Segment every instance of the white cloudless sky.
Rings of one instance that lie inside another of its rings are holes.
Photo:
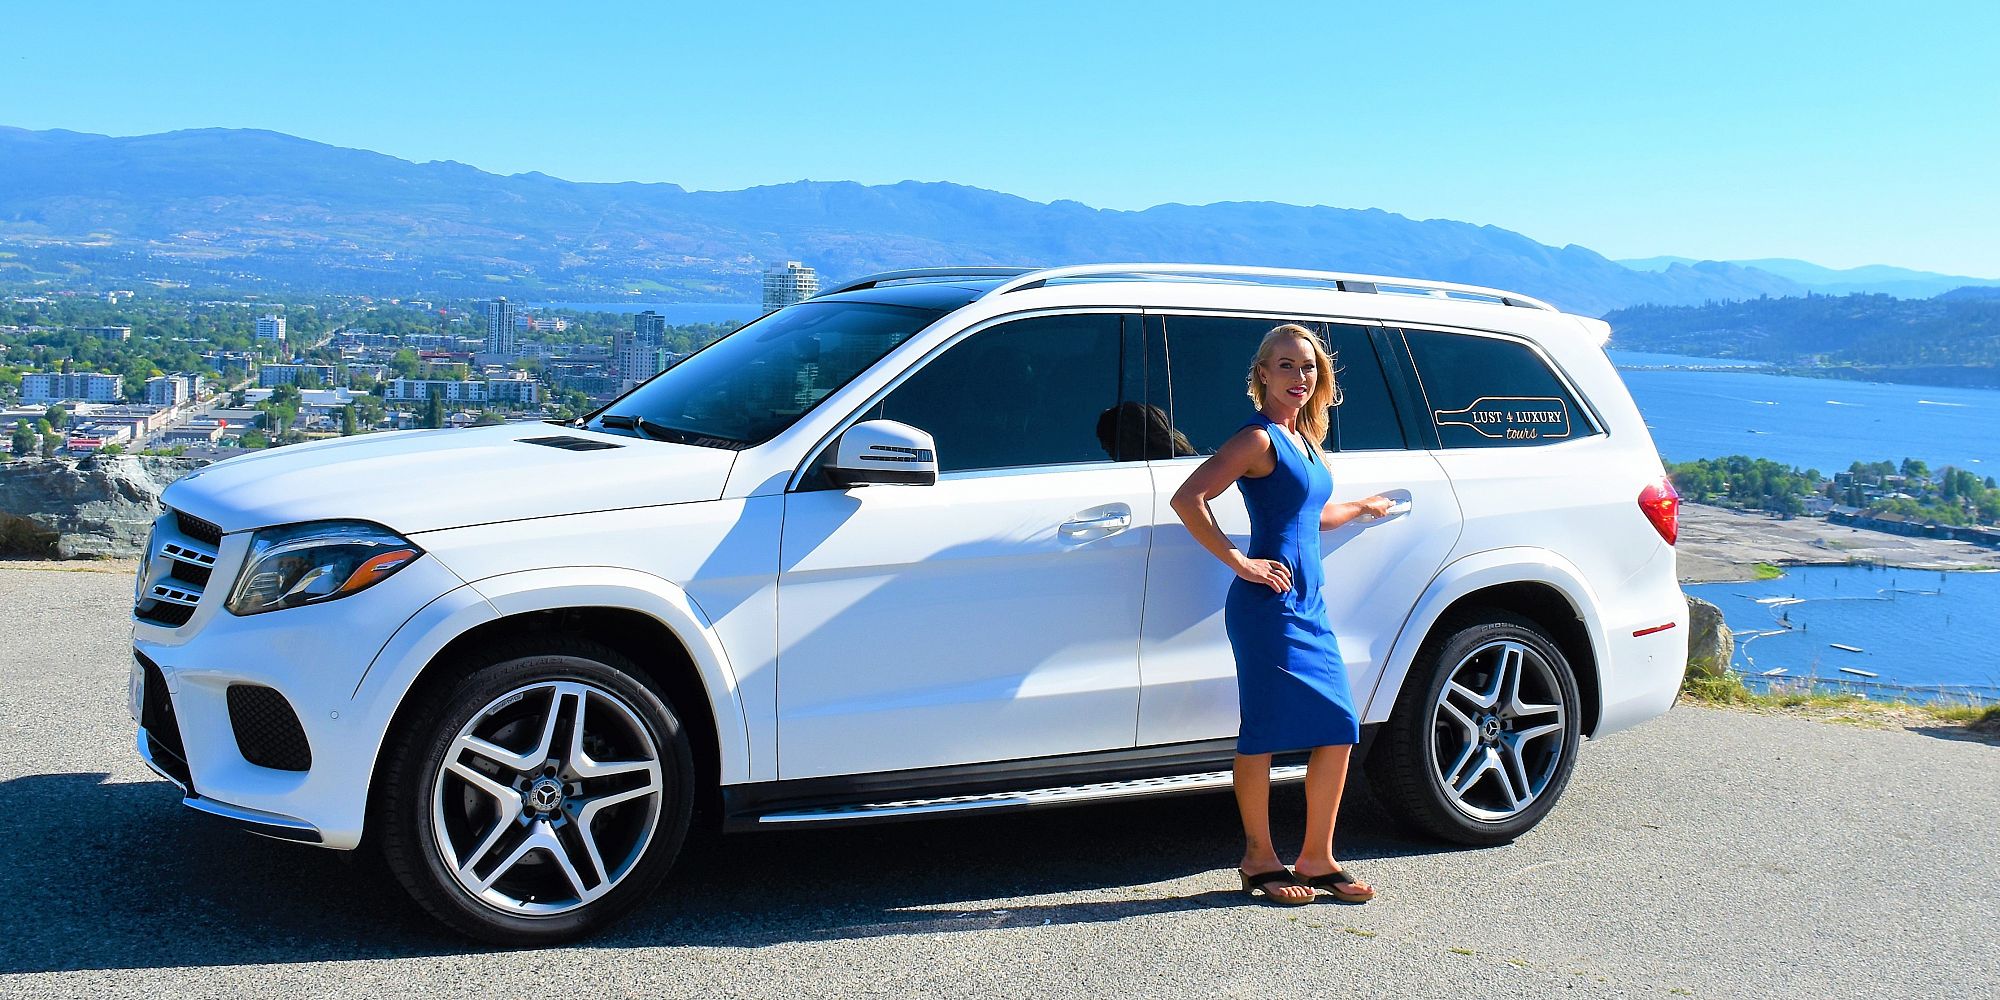
[[[1557,246],[1576,243],[1613,257],[1800,258],[1838,268],[1877,263],[2000,278],[2000,5],[1965,3],[1429,3],[875,3],[393,4],[7,4],[0,58],[0,124],[128,135],[201,127],[262,128],[420,161],[449,158],[502,174],[535,170],[577,181],[666,181],[711,191],[798,180],[938,180],[1113,209],[1248,200],[1371,209],[1501,226]]]

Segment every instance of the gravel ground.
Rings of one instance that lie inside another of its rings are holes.
[[[1788,521],[1758,512],[1739,511],[1710,505],[1684,503],[1681,508],[1677,549],[1679,575],[1682,584],[1754,580],[1757,561],[1783,565],[1837,565],[1858,561],[1922,570],[2000,570],[2000,551],[1968,542],[1900,535],[1833,524],[1822,518],[1796,518]]]
[[[2000,977],[2000,747],[1950,738],[1950,731],[1876,731],[1692,707],[1586,748],[1567,795],[1543,827],[1509,846],[1478,850],[1439,847],[1397,834],[1363,791],[1341,818],[1343,858],[1383,890],[1371,905],[1288,908],[1248,904],[1234,891],[1235,817],[1227,794],[967,820],[710,839],[695,845],[655,900],[606,935],[563,950],[501,951],[471,944],[434,928],[367,860],[243,835],[190,812],[134,758],[125,707],[127,577],[4,568],[0,585],[13,625],[0,657],[0,837],[8,847],[0,915],[0,995],[141,997],[463,995],[638,997],[932,995],[1065,997],[1375,995],[1438,997],[1504,992],[1513,996],[1993,997]],[[1279,837],[1297,842],[1302,802],[1294,789],[1278,794]]]

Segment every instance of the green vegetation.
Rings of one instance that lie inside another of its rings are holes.
[[[1876,699],[1857,694],[1816,692],[1809,689],[1786,689],[1760,693],[1747,688],[1738,674],[1730,673],[1715,677],[1688,674],[1682,686],[1682,697],[1688,701],[1715,706],[1736,706],[1754,710],[1802,714],[1837,722],[1867,725],[1903,724],[1912,721],[1962,727],[2000,737],[2000,704],[1927,703],[1896,699]]]
[[[1686,501],[1773,512],[1789,516],[1804,513],[1808,496],[1855,508],[1872,517],[1890,513],[1915,522],[1957,526],[2000,523],[2000,485],[1992,478],[1949,466],[1932,471],[1922,459],[1905,458],[1901,461],[1855,462],[1834,478],[1824,478],[1817,469],[1802,470],[1760,458],[1737,455],[1670,464],[1666,467],[1677,489]]]
[[[1840,296],[1812,295],[1802,298],[1764,298],[1691,307],[1641,306],[1613,311],[1605,316],[1615,331],[1615,346],[1622,349],[1659,351],[1709,357],[1754,359],[1801,367],[1803,373],[1938,384],[2000,385],[2000,298],[1942,296],[1930,299],[1901,299],[1879,293]]]
[[[1774,564],[1766,562],[1758,562],[1754,564],[1755,579],[1759,581],[1777,579],[1784,575],[1784,569]]]

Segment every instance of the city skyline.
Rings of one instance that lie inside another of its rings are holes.
[[[1981,195],[2000,144],[1994,113],[2000,78],[1982,44],[2000,25],[1992,8],[1944,3],[1892,20],[1856,3],[1773,10],[1700,3],[1656,11],[1555,3],[1527,13],[1460,5],[1415,11],[1247,4],[1218,19],[1210,6],[1105,4],[1077,9],[1026,3],[1000,18],[918,16],[906,6],[768,11],[613,9],[578,19],[507,4],[462,10],[364,5],[328,26],[307,9],[217,7],[169,13],[140,5],[18,11],[14,57],[0,61],[0,87],[21,96],[5,124],[129,135],[203,127],[259,127],[419,161],[447,158],[504,174],[539,171],[571,180],[673,182],[695,190],[730,190],[795,180],[945,180],[1046,202],[1067,199],[1114,210],[1241,200],[1363,208],[1504,227],[1553,246],[1578,243],[1611,257],[1798,258],[1836,268],[1883,264],[1983,277],[2000,276],[2000,203]],[[647,54],[617,78],[587,71],[599,54]]]

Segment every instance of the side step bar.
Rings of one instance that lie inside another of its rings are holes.
[[[758,826],[775,826],[897,819],[977,811],[1017,810],[1229,788],[1233,773],[1224,770],[1189,774],[977,794],[820,807],[771,812],[757,817]],[[1270,776],[1274,783],[1302,780],[1306,771],[1305,764],[1274,765]]]

